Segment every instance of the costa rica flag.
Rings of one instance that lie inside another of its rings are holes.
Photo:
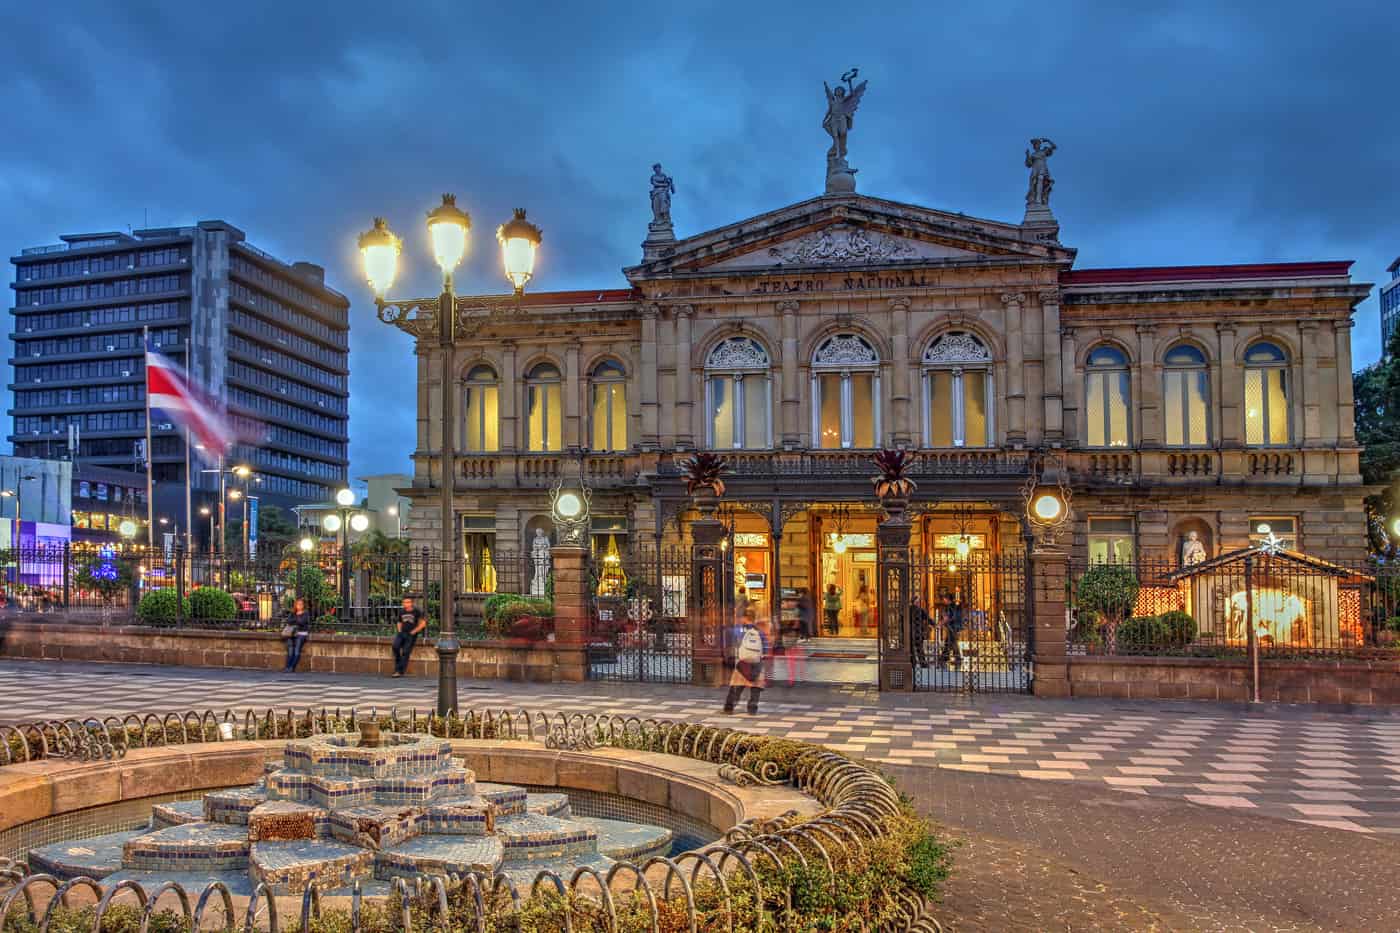
[[[224,454],[237,438],[233,427],[217,401],[210,398],[192,382],[182,368],[167,357],[155,350],[148,338],[145,353],[148,410],[159,410],[200,444],[209,455],[216,456]]]

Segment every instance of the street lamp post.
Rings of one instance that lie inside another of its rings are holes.
[[[299,540],[296,561],[295,594],[296,598],[302,598],[302,564],[304,557],[314,548],[314,541],[308,536],[304,536]]]
[[[520,299],[532,274],[542,231],[527,220],[525,210],[516,208],[513,218],[497,228],[497,238],[501,246],[504,271],[515,293],[503,299],[459,299],[453,288],[453,272],[465,254],[471,218],[456,206],[454,195],[444,194],[440,205],[428,214],[427,224],[434,254],[443,275],[443,290],[436,298],[397,300],[384,297],[396,277],[402,241],[390,231],[383,217],[375,219],[373,228],[358,238],[366,279],[374,292],[379,319],[423,340],[436,336],[442,353],[440,457],[441,523],[440,633],[436,644],[439,661],[437,712],[443,716],[458,709],[455,662],[460,646],[455,634],[455,583],[457,538],[453,498],[455,482],[455,347],[457,339],[476,332],[485,324],[522,314]]]
[[[201,516],[208,518],[210,527],[209,531],[210,535],[209,552],[212,555],[215,551],[215,510],[208,506],[201,506],[199,512]]]
[[[355,498],[353,491],[347,488],[343,488],[336,493],[336,501],[339,508],[334,512],[325,516],[322,523],[326,530],[332,533],[340,532],[340,542],[341,558],[339,572],[341,610],[340,615],[342,622],[348,623],[350,619],[350,597],[349,574],[350,566],[349,531],[362,532],[368,527],[369,520],[366,514],[354,510]]]

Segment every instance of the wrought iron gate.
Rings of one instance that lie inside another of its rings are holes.
[[[1033,622],[1027,602],[1027,562],[1023,551],[995,554],[976,552],[963,556],[925,555],[914,566],[914,591],[930,618],[926,640],[914,643],[915,689],[941,692],[996,693],[1029,693],[1032,686]]]
[[[680,548],[657,551],[642,550],[593,555],[589,567],[590,612],[587,648],[588,679],[621,682],[692,683],[693,673],[693,626],[690,621],[693,601],[690,554]]]

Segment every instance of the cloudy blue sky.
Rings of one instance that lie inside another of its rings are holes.
[[[644,4],[420,2],[245,2],[237,5],[69,0],[61,4],[5,3],[0,31],[0,91],[9,119],[0,140],[0,247],[9,255],[69,232],[226,218],[275,255],[324,263],[331,283],[352,297],[352,475],[407,468],[414,430],[410,341],[376,322],[355,267],[354,236],[381,213],[407,238],[408,290],[435,290],[420,219],[442,191],[454,191],[477,221],[475,251],[458,279],[467,290],[502,287],[489,230],[521,205],[546,231],[535,289],[618,287],[646,232],[648,166],[659,159],[675,178],[677,231],[683,236],[818,194],[824,173],[821,84],[855,64],[870,83],[850,145],[862,192],[997,219],[1020,220],[1025,182],[1021,151],[1032,134],[1056,139],[1054,207],[1081,267],[1353,258],[1355,279],[1377,283],[1400,250],[1400,96],[1386,64],[1400,54],[1400,24],[1390,3],[879,3]],[[1361,306],[1354,338],[1358,365],[1378,355],[1376,297]]]

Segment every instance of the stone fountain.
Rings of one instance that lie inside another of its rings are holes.
[[[502,871],[518,884],[528,884],[540,870],[551,870],[566,878],[580,865],[604,870],[615,860],[641,860],[670,851],[673,832],[660,826],[598,818],[572,817],[568,798],[563,793],[532,793],[517,786],[476,782],[474,773],[453,757],[449,740],[417,734],[379,733],[377,729],[358,734],[319,736],[287,742],[281,763],[255,785],[208,793],[200,800],[155,805],[149,828],[31,849],[30,868],[67,878],[83,875],[111,884],[125,879],[140,881],[148,890],[165,881],[178,881],[192,890],[219,879],[235,894],[248,893],[260,883],[277,895],[302,893],[313,880],[326,895],[349,894],[356,883],[366,895],[386,894],[394,878]]]

